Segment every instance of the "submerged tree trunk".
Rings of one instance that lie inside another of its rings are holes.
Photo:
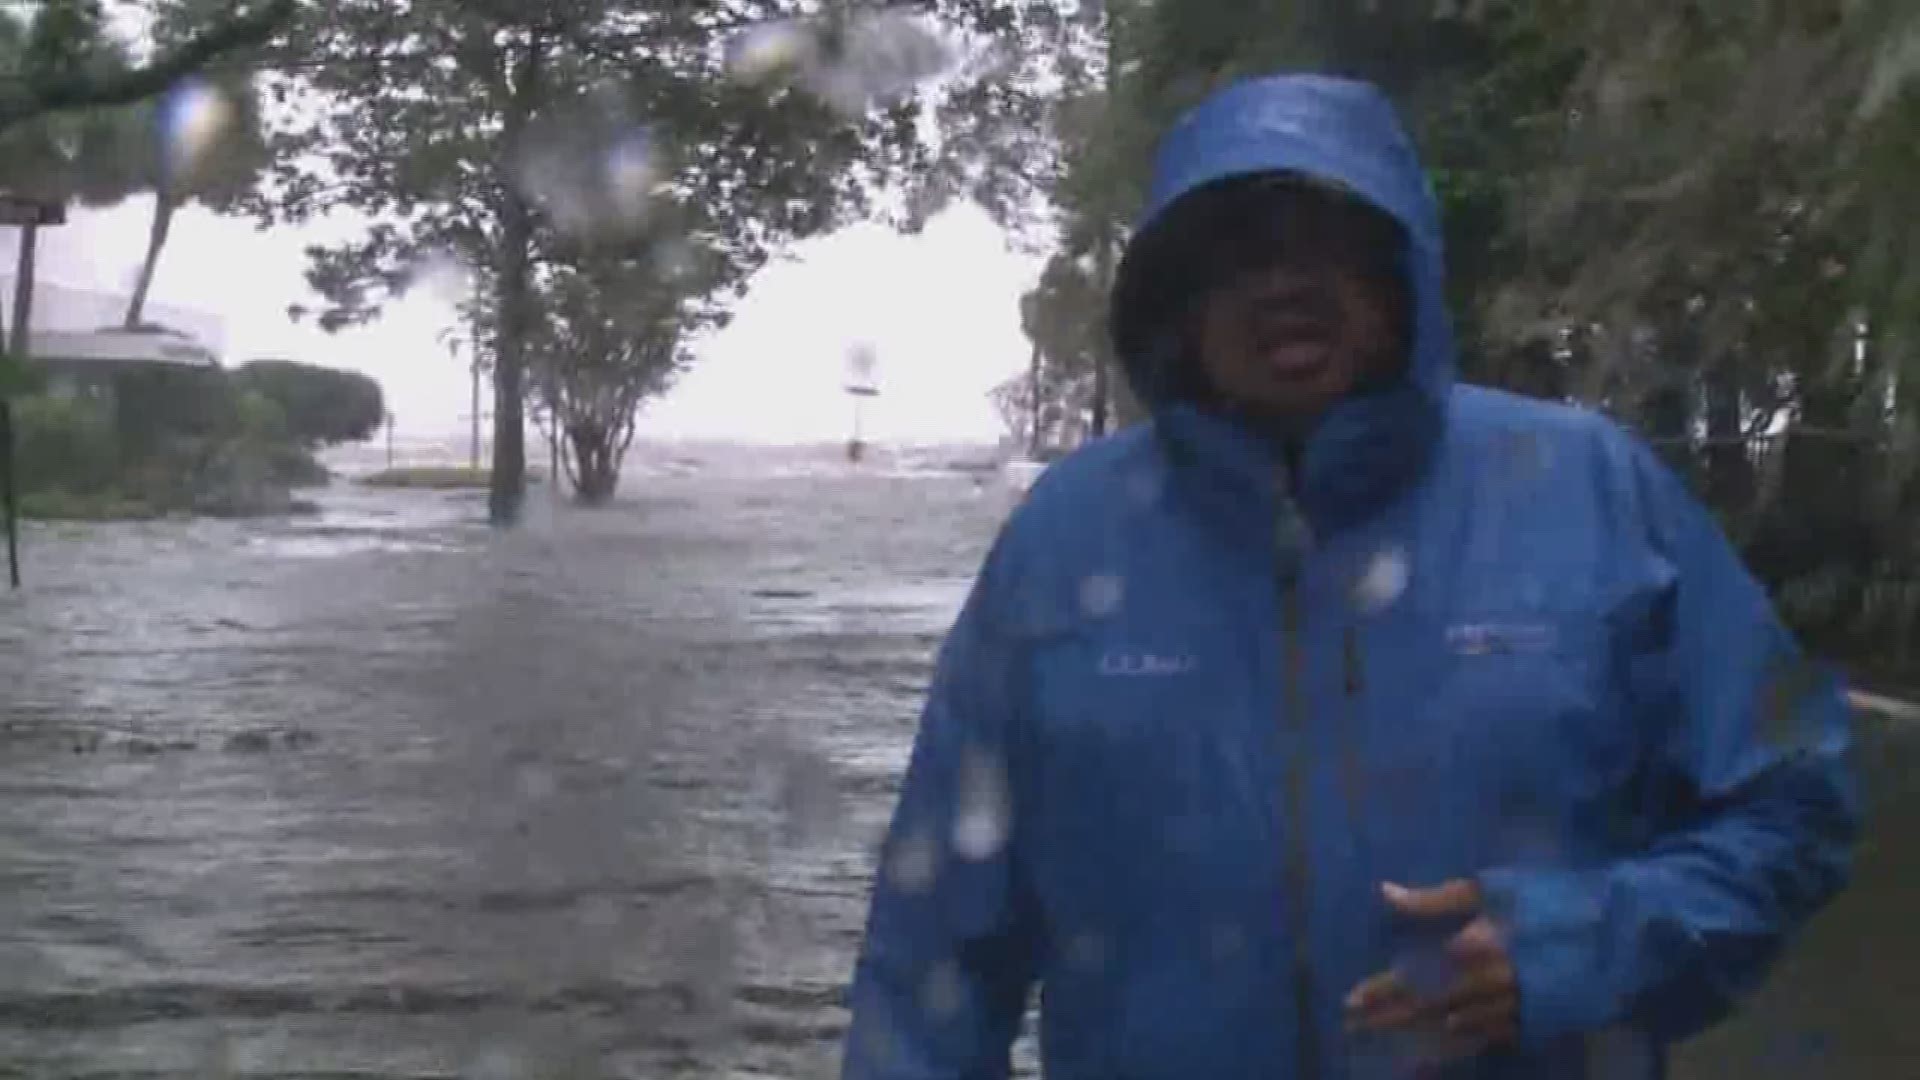
[[[127,330],[138,329],[144,321],[146,306],[157,269],[157,265],[169,237],[172,222],[179,205],[170,194],[163,192],[157,194],[145,257],[125,315],[124,325]]]
[[[568,426],[566,433],[569,452],[569,478],[572,482],[578,502],[585,506],[600,506],[610,500],[617,490],[625,448],[618,432],[600,425],[580,423]]]
[[[524,440],[524,366],[530,327],[530,268],[533,233],[530,207],[512,184],[503,186],[501,209],[501,261],[498,285],[499,333],[494,355],[494,442],[489,494],[490,521],[496,526],[511,526],[517,519],[524,499],[526,458]],[[519,141],[541,95],[545,42],[537,32],[530,37],[516,75],[513,95],[505,121],[504,140],[510,154],[519,152]]]

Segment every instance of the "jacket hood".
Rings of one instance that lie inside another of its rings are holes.
[[[1129,382],[1165,432],[1174,434],[1201,421],[1182,393],[1184,352],[1166,295],[1142,244],[1175,203],[1202,188],[1229,179],[1269,173],[1292,173],[1343,188],[1399,222],[1406,236],[1405,271],[1412,307],[1411,355],[1403,379],[1387,388],[1346,398],[1323,417],[1304,449],[1297,493],[1311,517],[1323,525],[1357,517],[1388,499],[1419,474],[1439,435],[1455,368],[1455,344],[1445,303],[1443,238],[1437,202],[1410,138],[1385,95],[1366,83],[1315,75],[1279,75],[1250,80],[1225,89],[1186,114],[1162,140],[1156,159],[1146,209],[1116,273],[1109,328]],[[1202,444],[1218,442],[1214,432],[1197,440]]]

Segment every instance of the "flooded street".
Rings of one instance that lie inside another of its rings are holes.
[[[1010,497],[962,477],[855,476],[655,476],[605,513],[557,512],[537,490],[525,529],[496,537],[471,496],[332,489],[318,519],[33,527],[26,535],[29,589],[0,608],[0,1076],[826,1076],[836,1058],[840,996],[862,919],[866,880],[932,654]]]
[[[31,527],[26,536],[29,590],[0,602],[0,1077],[823,1077],[832,1075],[869,872],[935,647],[1012,495],[961,475],[861,475],[817,465],[798,469],[659,469],[607,512],[558,510],[537,490],[521,531],[490,533],[475,496],[333,488],[310,520]],[[1913,861],[1899,838],[1920,815],[1912,729],[1870,722],[1865,759],[1877,817],[1857,886],[1744,1019],[1698,1046],[1677,1072],[1686,1078],[1904,1075],[1916,1047],[1901,1002],[1913,1000]]]

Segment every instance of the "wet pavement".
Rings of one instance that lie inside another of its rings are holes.
[[[697,468],[682,462],[634,485],[636,495],[603,513],[560,511],[536,495],[526,528],[496,536],[471,496],[333,489],[318,519],[34,527],[26,533],[28,591],[0,599],[0,1077],[820,1077],[832,1075],[869,870],[936,644],[1012,496],[966,476]],[[1910,1076],[1920,1048],[1906,1016],[1917,1000],[1915,860],[1900,823],[1920,821],[1920,747],[1906,726],[1873,723],[1871,773],[1880,816],[1858,891],[1824,923],[1746,1019],[1690,1056],[1685,1077]]]

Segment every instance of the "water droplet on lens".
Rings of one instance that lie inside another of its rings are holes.
[[[634,131],[617,138],[608,151],[605,165],[607,197],[617,224],[632,227],[643,219],[658,179],[651,146],[644,132]]]
[[[1100,617],[1110,615],[1119,609],[1123,598],[1124,584],[1120,577],[1109,574],[1091,575],[1083,580],[1080,589],[1080,602],[1083,609],[1089,616]]]
[[[409,288],[422,289],[435,300],[447,303],[459,303],[470,299],[470,280],[466,266],[451,252],[442,248],[433,248],[422,253],[415,261],[409,273]]]
[[[1106,965],[1107,951],[1105,940],[1099,935],[1091,932],[1083,932],[1073,936],[1067,944],[1067,958],[1069,965],[1085,974],[1097,973]]]
[[[582,923],[591,930],[602,933],[610,932],[617,929],[622,921],[623,913],[622,905],[613,897],[605,896],[593,896],[581,902],[579,916]]]
[[[516,780],[516,788],[522,801],[537,802],[546,800],[554,794],[557,786],[551,771],[542,766],[531,765],[520,768]]]
[[[944,961],[934,967],[927,977],[921,989],[921,1006],[931,1016],[942,1019],[952,1017],[962,1009],[965,1003],[965,986],[958,966],[951,961]]]
[[[1364,614],[1377,614],[1393,604],[1403,595],[1410,581],[1410,562],[1405,552],[1397,548],[1386,548],[1374,554],[1353,584],[1353,605]]]
[[[685,238],[671,237],[661,241],[653,250],[653,265],[655,274],[665,281],[674,281],[693,274],[698,267],[697,255],[692,245]]]
[[[1231,924],[1222,924],[1214,928],[1211,935],[1210,943],[1213,956],[1216,961],[1225,961],[1238,957],[1245,951],[1247,944],[1247,935],[1242,927]]]
[[[778,779],[778,800],[785,838],[790,844],[803,845],[814,842],[830,832],[839,810],[839,794],[831,765],[815,754],[796,749],[781,756],[782,769]]]
[[[464,1080],[524,1080],[527,1074],[526,1064],[515,1052],[500,1048],[491,1048],[479,1054],[463,1073]]]
[[[904,837],[896,844],[887,861],[886,871],[889,882],[899,891],[909,894],[921,894],[931,889],[938,873],[939,853],[937,841],[927,832],[914,832]]]
[[[799,22],[788,20],[767,23],[740,31],[728,44],[726,62],[727,70],[736,77],[749,81],[757,81],[810,62],[814,54],[814,38]]]
[[[1003,766],[998,759],[986,754],[971,754],[963,767],[958,805],[953,828],[952,842],[957,853],[970,861],[984,861],[998,854],[1005,844],[1009,834],[1011,810],[1007,780]]]
[[[943,72],[951,61],[951,50],[925,20],[904,12],[882,11],[858,14],[842,22],[785,20],[763,24],[737,34],[728,44],[726,67],[734,77],[751,82],[771,81],[790,72],[806,91],[845,117],[857,118],[876,106],[885,106],[911,92],[918,84]]]
[[[1152,505],[1160,496],[1162,485],[1161,477],[1154,471],[1147,469],[1141,469],[1128,477],[1126,481],[1127,496],[1135,505],[1144,507]]]
[[[169,176],[177,179],[193,172],[205,159],[207,154],[234,118],[235,109],[231,100],[220,90],[198,79],[190,79],[181,83],[168,93],[162,102],[159,115],[163,153],[163,166]]]

